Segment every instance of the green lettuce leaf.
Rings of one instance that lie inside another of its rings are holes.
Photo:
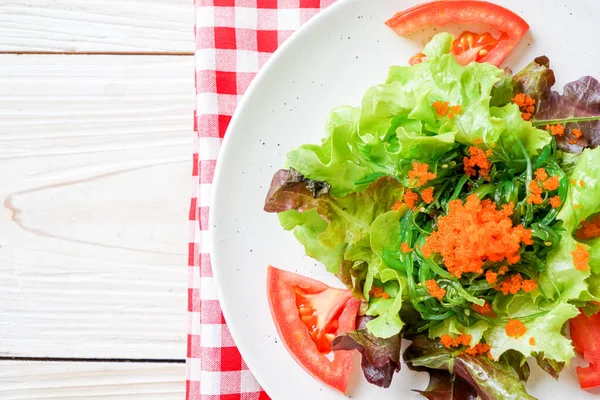
[[[529,379],[530,373],[530,369],[525,357],[517,351],[513,350],[510,350],[502,354],[500,358],[500,363],[505,365],[512,370],[512,371],[520,380],[525,382]]]
[[[573,263],[573,259],[571,254],[579,243],[567,232],[563,232],[558,245],[551,250],[546,259],[546,270],[539,276],[539,283],[545,296],[552,298],[557,298],[564,301],[579,299],[589,289],[586,280],[590,275],[590,270],[578,270]]]
[[[502,121],[505,126],[499,139],[500,143],[499,150],[505,152],[508,157],[522,158],[521,148],[519,142],[523,144],[529,156],[534,156],[538,154],[541,149],[550,143],[552,139],[549,133],[533,127],[531,123],[523,120],[519,108],[514,104],[509,104],[503,107],[491,109],[491,115],[496,118]]]
[[[367,313],[369,315],[378,317],[366,323],[366,328],[375,336],[386,339],[399,334],[404,326],[404,322],[401,319],[399,314],[402,306],[404,288],[407,282],[399,276],[397,271],[387,268],[379,273],[379,277],[382,283],[392,282],[397,283],[397,289],[393,299],[386,300],[384,299],[377,299],[378,301],[374,302],[375,306],[371,306]]]
[[[509,69],[505,69],[499,80],[492,89],[491,96],[490,106],[501,107],[506,105],[512,101],[512,99],[517,92],[517,82],[513,78],[512,73]]]
[[[451,150],[459,144],[472,145],[481,140],[504,160],[523,160],[521,141],[529,156],[534,156],[552,140],[549,133],[535,128],[528,122],[522,121],[520,109],[513,104],[507,104],[513,83],[508,77],[508,73],[487,63],[473,63],[462,67],[449,52],[452,36],[444,33],[436,35],[424,50],[427,54],[427,61],[413,66],[394,66],[390,68],[386,82],[368,89],[362,100],[360,108],[346,106],[335,109],[327,120],[326,130],[327,136],[320,145],[304,145],[288,153],[287,166],[296,169],[309,179],[330,183],[333,197],[342,197],[350,193],[364,191],[370,182],[383,175],[404,176],[403,165],[415,160],[432,161]],[[432,104],[437,101],[447,102],[449,106],[460,106],[462,110],[451,117],[437,114]],[[489,106],[494,97],[494,107]]]
[[[367,184],[357,184],[356,182],[371,174],[382,171],[381,167],[376,165],[360,155],[356,146],[360,144],[360,140],[357,136],[358,123],[360,115],[360,109],[347,106],[342,106],[332,111],[326,125],[327,136],[320,145],[303,145],[288,153],[286,165],[315,180],[326,181],[332,186],[332,195],[337,196],[343,196],[349,193],[365,190]]]
[[[455,338],[463,334],[471,335],[471,346],[472,346],[480,342],[484,333],[490,326],[490,325],[487,321],[481,320],[477,322],[473,325],[468,327],[458,322],[457,317],[453,316],[454,317],[447,318],[443,321],[431,326],[429,332],[429,336],[431,339],[438,338],[445,334]]]
[[[570,233],[574,232],[581,221],[596,213],[600,212],[600,180],[600,174],[598,170],[598,161],[600,158],[600,149],[585,149],[577,161],[577,163],[570,177],[573,180],[585,182],[584,188],[578,185],[569,185],[569,190],[563,207],[558,215],[558,219],[563,220],[563,227]]]
[[[346,247],[346,243],[340,243],[332,247],[326,246],[319,240],[319,236],[327,230],[328,224],[319,214],[316,208],[302,212],[293,209],[279,213],[278,218],[284,230],[293,231],[295,237],[304,246],[306,255],[319,261],[325,265],[328,271],[335,273],[339,273]],[[353,265],[352,263],[343,271],[351,274],[350,270]]]
[[[582,221],[600,212],[600,201],[598,201],[600,194],[600,174],[598,171],[597,162],[600,158],[600,148],[593,149],[585,149],[580,156],[574,158],[576,163],[569,178],[578,182],[583,180],[584,186],[570,184],[569,187],[566,200],[557,218],[563,221],[563,226],[569,234],[573,234],[579,226]],[[596,239],[590,241],[584,242],[590,253],[590,263],[591,271],[595,274],[600,274],[600,239]]]
[[[402,198],[404,188],[392,177],[383,177],[374,182],[362,193],[354,193],[341,198],[333,198],[329,193],[315,197],[307,187],[306,182],[297,182],[297,179],[284,179],[290,174],[283,169],[275,175],[265,206],[266,211],[279,213],[280,222],[286,230],[293,230],[297,238],[305,247],[307,254],[324,263],[329,271],[338,274],[344,260],[355,262],[360,261],[368,263],[378,259],[371,248],[371,226],[377,217],[387,212],[397,200]],[[356,264],[343,263],[348,268]]]
[[[554,302],[548,302],[540,298],[535,302],[530,295],[518,295],[514,296],[498,296],[495,301],[494,308],[497,313],[497,317],[504,322],[491,328],[484,333],[485,342],[491,346],[491,355],[497,360],[506,350],[515,350],[528,357],[535,353],[543,352],[546,358],[559,362],[568,363],[574,355],[573,348],[570,341],[562,333],[562,329],[565,323],[579,313],[577,307],[562,301]],[[507,335],[505,328],[509,319],[517,319],[524,323],[527,330],[523,336],[516,338]],[[535,339],[535,345],[530,344],[531,337]],[[497,301],[502,301],[506,304],[499,305]]]

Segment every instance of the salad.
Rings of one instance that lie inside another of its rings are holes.
[[[296,360],[318,379],[344,393],[348,387],[354,349],[362,354],[361,367],[368,382],[387,388],[401,366],[401,340],[411,341],[402,356],[409,369],[430,373],[430,386],[418,392],[429,399],[533,399],[525,389],[533,362],[556,379],[578,351],[591,365],[577,369],[582,389],[600,385],[600,251],[600,82],[588,76],[567,84],[561,93],[553,90],[555,76],[547,56],[538,57],[519,73],[497,67],[526,33],[529,25],[514,13],[493,4],[476,1],[439,1],[418,6],[397,14],[387,22],[399,34],[408,35],[428,25],[443,26],[450,22],[482,22],[503,33],[499,36],[466,32],[457,37],[439,32],[407,66],[391,66],[385,82],[367,90],[360,107],[342,106],[332,110],[326,124],[326,135],[320,144],[306,144],[288,152],[285,168],[275,173],[265,204],[265,211],[278,214],[282,228],[293,233],[310,257],[318,260],[347,286],[347,290],[333,288],[309,278],[269,266],[268,291],[272,314],[282,340]]]

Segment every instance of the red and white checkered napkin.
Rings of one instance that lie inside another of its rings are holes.
[[[189,319],[187,361],[187,400],[260,400],[269,398],[257,383],[241,357],[224,320],[216,294],[210,258],[205,245],[208,233],[208,215],[211,186],[219,148],[229,122],[238,102],[257,72],[281,43],[298,27],[336,0],[196,0],[196,73],[197,103],[194,127],[197,134],[195,142],[193,177],[198,189],[192,197],[189,217],[192,235],[189,245],[189,284],[188,303]]]

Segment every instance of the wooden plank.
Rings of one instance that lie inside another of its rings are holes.
[[[192,52],[194,47],[193,29],[194,21],[194,8],[192,0],[104,0],[100,1],[78,0],[1,0],[0,5],[0,52],[29,52],[33,51],[68,52]]]
[[[188,208],[191,189],[191,152],[194,93],[194,57],[130,56],[58,56],[0,55],[0,198],[3,204],[0,216],[0,356],[179,359],[185,357],[187,277]]]
[[[91,399],[114,400],[136,399],[163,400],[182,400],[185,395],[185,364],[120,363],[58,362],[20,362],[6,361],[0,363],[0,398],[14,400],[54,399],[59,400],[84,400]]]

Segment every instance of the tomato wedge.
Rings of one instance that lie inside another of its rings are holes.
[[[439,27],[453,23],[464,24],[478,24],[482,23],[502,33],[494,47],[485,46],[486,53],[480,51],[485,48],[481,48],[476,52],[482,56],[477,62],[487,62],[497,66],[501,64],[523,37],[530,27],[520,16],[505,8],[485,1],[465,0],[457,1],[436,1],[422,4],[397,13],[385,23],[401,36],[407,36],[429,26]],[[489,40],[485,33],[485,40]]]
[[[269,266],[267,279],[268,297],[272,316],[281,339],[295,360],[317,379],[343,393],[345,392],[351,375],[353,356],[351,351],[336,351],[331,362],[324,354],[331,352],[331,342],[338,334],[354,330],[359,304],[348,290],[334,289],[316,280]]]
[[[483,62],[487,55],[497,47],[500,39],[496,39],[489,33],[485,33],[481,35],[467,31],[461,34],[453,43],[452,49],[452,53],[459,63],[464,66],[472,62]]]
[[[600,387],[600,313],[588,317],[582,313],[569,321],[571,337],[576,351],[582,354],[584,359],[591,364],[587,367],[577,367],[577,374],[581,388],[586,389]]]

